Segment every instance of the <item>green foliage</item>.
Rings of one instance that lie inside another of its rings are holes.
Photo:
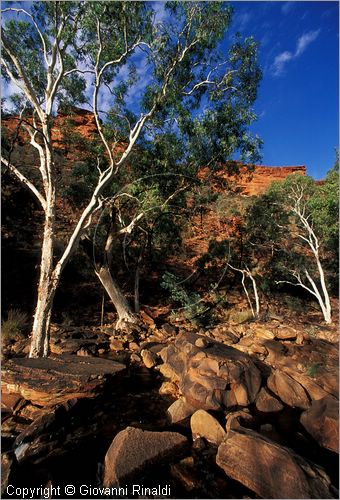
[[[312,325],[310,326],[305,328],[305,332],[312,338],[317,338],[318,334],[320,330],[320,328],[316,325]]]
[[[233,311],[230,313],[229,320],[237,324],[242,324],[253,321],[254,317],[251,311],[252,310],[247,310],[243,311]]]
[[[175,303],[179,304],[184,311],[184,314],[187,319],[192,320],[197,319],[205,313],[207,309],[202,302],[202,299],[198,293],[194,292],[189,292],[178,280],[176,276],[168,272],[165,272],[162,278],[161,287],[168,291],[170,295],[171,300]]]
[[[288,309],[295,313],[300,314],[304,313],[306,309],[306,305],[304,301],[299,297],[290,295],[286,295],[284,298],[284,302]]]
[[[220,219],[227,219],[233,217],[244,217],[246,209],[252,202],[251,197],[246,197],[228,192],[224,192],[219,194],[216,200],[215,205],[215,210]]]
[[[312,216],[315,229],[316,229],[322,238],[325,249],[337,252],[338,250],[339,222],[339,170],[334,166],[327,174],[325,179],[320,185],[316,186],[315,191],[308,201],[308,207]]]
[[[24,312],[17,309],[10,309],[8,312],[7,319],[2,322],[1,329],[1,335],[4,340],[9,340],[19,333],[19,334],[26,333],[29,321],[28,315]]]
[[[85,202],[87,202],[91,194],[96,183],[97,178],[97,174],[92,165],[88,162],[76,162],[73,167],[72,171],[70,175],[68,184],[65,187],[62,192],[63,196],[69,199],[74,205],[79,207]]]
[[[311,364],[306,370],[306,374],[311,377],[314,378],[317,374],[319,370],[319,368],[323,365],[320,363],[313,363],[315,364]]]
[[[265,194],[255,199],[253,203],[246,212],[245,229],[247,240],[244,245],[245,252],[249,253],[249,249],[260,257],[267,274],[273,282],[281,280],[292,280],[291,270],[304,274],[307,268],[311,276],[317,276],[316,262],[308,244],[301,236],[307,238],[308,234],[301,220],[293,210],[294,204],[298,201],[300,207],[311,226],[319,242],[319,251],[321,260],[331,279],[336,280],[338,264],[338,237],[338,174],[333,168],[323,183],[318,184],[311,178],[307,176],[302,176],[297,173],[289,176],[282,182],[274,182]]]
[[[231,25],[232,9],[224,2],[167,2],[163,5],[167,14],[161,22],[155,22],[153,2],[34,2],[30,8],[42,35],[35,28],[30,17],[21,12],[25,21],[9,20],[3,28],[3,36],[9,43],[3,52],[6,65],[15,77],[21,78],[10,52],[16,55],[35,94],[35,100],[43,109],[49,94],[46,90],[47,81],[53,81],[57,89],[47,120],[52,128],[54,110],[72,110],[72,106],[85,102],[89,87],[95,89],[92,105],[98,104],[100,119],[98,140],[89,145],[72,132],[72,118],[64,131],[67,160],[75,163],[56,187],[57,195],[68,199],[74,207],[82,208],[92,194],[99,179],[108,178],[105,188],[96,193],[97,199],[110,206],[115,213],[117,231],[141,214],[131,233],[126,233],[121,238],[125,257],[138,258],[144,245],[141,235],[161,252],[181,242],[181,229],[178,219],[187,207],[186,190],[193,192],[197,186],[197,171],[203,164],[214,170],[224,165],[235,155],[248,162],[258,161],[261,141],[250,134],[249,127],[256,117],[252,109],[261,77],[257,61],[258,45],[252,38],[236,37],[227,50],[221,50],[221,43]],[[165,280],[177,300],[194,316],[202,313],[199,296]],[[133,152],[114,174],[104,176],[108,154],[100,140],[100,133],[107,142],[107,149],[115,149],[115,160],[119,159],[128,142],[134,143]],[[24,105],[31,115],[34,100],[22,94],[15,99],[19,111]],[[210,194],[197,189],[197,203],[201,206],[214,202]],[[48,73],[44,47],[47,53],[46,59],[59,61],[52,75]],[[58,78],[58,70],[64,65],[66,73]],[[50,176],[52,184],[58,175],[58,170]],[[58,48],[54,53],[53,42],[57,36]],[[100,239],[104,241],[105,228],[101,228]],[[207,84],[207,74],[212,78]],[[139,134],[139,125],[144,126]]]

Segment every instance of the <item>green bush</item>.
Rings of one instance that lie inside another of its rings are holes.
[[[25,333],[29,324],[29,320],[28,315],[24,312],[17,309],[10,309],[8,312],[7,319],[2,322],[2,339],[6,340],[11,338],[17,334],[21,334]]]
[[[184,316],[189,320],[193,322],[193,324],[197,325],[202,323],[197,319],[204,315],[207,310],[206,306],[202,302],[202,300],[199,294],[194,292],[188,292],[182,285],[178,283],[178,278],[169,272],[165,272],[162,278],[161,287],[165,289],[169,292],[171,299],[174,303],[178,303],[184,311]]]

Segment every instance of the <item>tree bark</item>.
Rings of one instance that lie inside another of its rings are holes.
[[[53,215],[46,215],[43,239],[39,281],[37,302],[32,331],[32,337],[29,357],[46,357],[49,353],[49,331],[51,314],[54,296],[58,284],[53,279],[53,231],[54,219]]]
[[[60,274],[56,274],[54,269],[53,262],[55,226],[56,191],[55,186],[54,165],[50,124],[49,117],[45,114],[42,121],[42,128],[44,140],[45,151],[41,158],[42,166],[46,176],[43,180],[44,188],[46,199],[44,228],[43,236],[38,293],[37,302],[32,330],[32,337],[29,357],[33,358],[40,357],[47,357],[49,353],[49,338],[51,314],[55,294],[59,281]]]
[[[138,324],[139,322],[137,315],[133,313],[133,312],[128,302],[120,289],[119,285],[116,282],[112,276],[107,264],[104,264],[97,270],[95,272],[101,283],[108,294],[113,304],[116,309],[118,316],[118,320],[116,324],[116,328],[122,328],[128,323],[134,324]]]

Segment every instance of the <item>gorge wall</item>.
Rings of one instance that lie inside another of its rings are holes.
[[[252,196],[261,194],[266,191],[273,181],[283,181],[289,174],[298,173],[301,175],[306,175],[306,167],[301,165],[299,166],[269,166],[255,165],[254,170],[249,173],[244,169],[241,168],[240,175],[236,178],[236,183],[241,192],[246,195]]]
[[[253,196],[263,194],[273,181],[282,181],[289,175],[293,173],[298,173],[302,175],[306,175],[306,168],[304,165],[292,166],[273,166],[255,165],[251,171],[237,162],[230,162],[237,166],[238,173],[226,175],[226,169],[222,169],[211,177],[207,168],[200,169],[199,177],[211,183],[213,189],[219,190],[217,179],[222,180],[234,190],[239,191],[242,195]],[[66,114],[59,112],[55,119],[52,131],[53,145],[70,160],[74,159],[74,152],[68,151],[65,145],[65,135],[67,138],[67,130],[72,129],[74,133],[80,136],[86,140],[91,140],[98,134],[93,114],[87,110],[76,108],[72,108],[72,114]],[[13,116],[7,116],[2,118],[2,126],[13,136],[18,125],[18,118]],[[22,142],[26,142],[28,138],[27,133],[21,130],[18,137]],[[82,156],[81,151],[78,151],[76,155],[77,159]]]

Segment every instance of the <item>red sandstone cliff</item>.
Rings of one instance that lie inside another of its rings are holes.
[[[245,195],[252,196],[261,194],[266,191],[272,182],[277,181],[282,181],[289,175],[293,173],[298,173],[301,175],[306,175],[306,167],[301,165],[299,166],[268,166],[256,165],[249,171],[247,167],[241,166],[236,162],[232,162],[237,165],[238,173],[226,174],[226,171],[222,169],[213,175],[212,185],[214,190],[220,191],[222,182],[223,180],[233,191],[237,191]],[[202,168],[200,171],[199,176],[201,180],[210,177],[208,168]]]
[[[247,168],[242,166],[237,162],[230,162],[238,166],[239,173],[235,174],[227,175],[223,169],[215,173],[212,179],[207,168],[201,168],[199,176],[202,180],[209,177],[209,182],[214,190],[221,191],[221,181],[223,181],[235,190],[240,191],[242,194],[251,196],[262,194],[270,185],[274,181],[282,181],[289,175],[296,172],[302,175],[306,175],[306,166],[269,166],[255,165],[253,171],[249,172]],[[73,108],[71,116],[60,112],[59,112],[54,121],[52,131],[53,145],[65,154],[70,159],[74,158],[74,153],[65,150],[63,142],[68,127],[70,127],[74,133],[85,139],[92,139],[98,134],[93,114],[87,110],[77,108]],[[18,125],[18,117],[3,117],[2,122],[3,128],[8,130],[13,135]],[[29,142],[27,133],[21,129],[19,139],[23,142]],[[80,150],[77,154],[79,160]],[[115,149],[119,152],[119,147]]]

